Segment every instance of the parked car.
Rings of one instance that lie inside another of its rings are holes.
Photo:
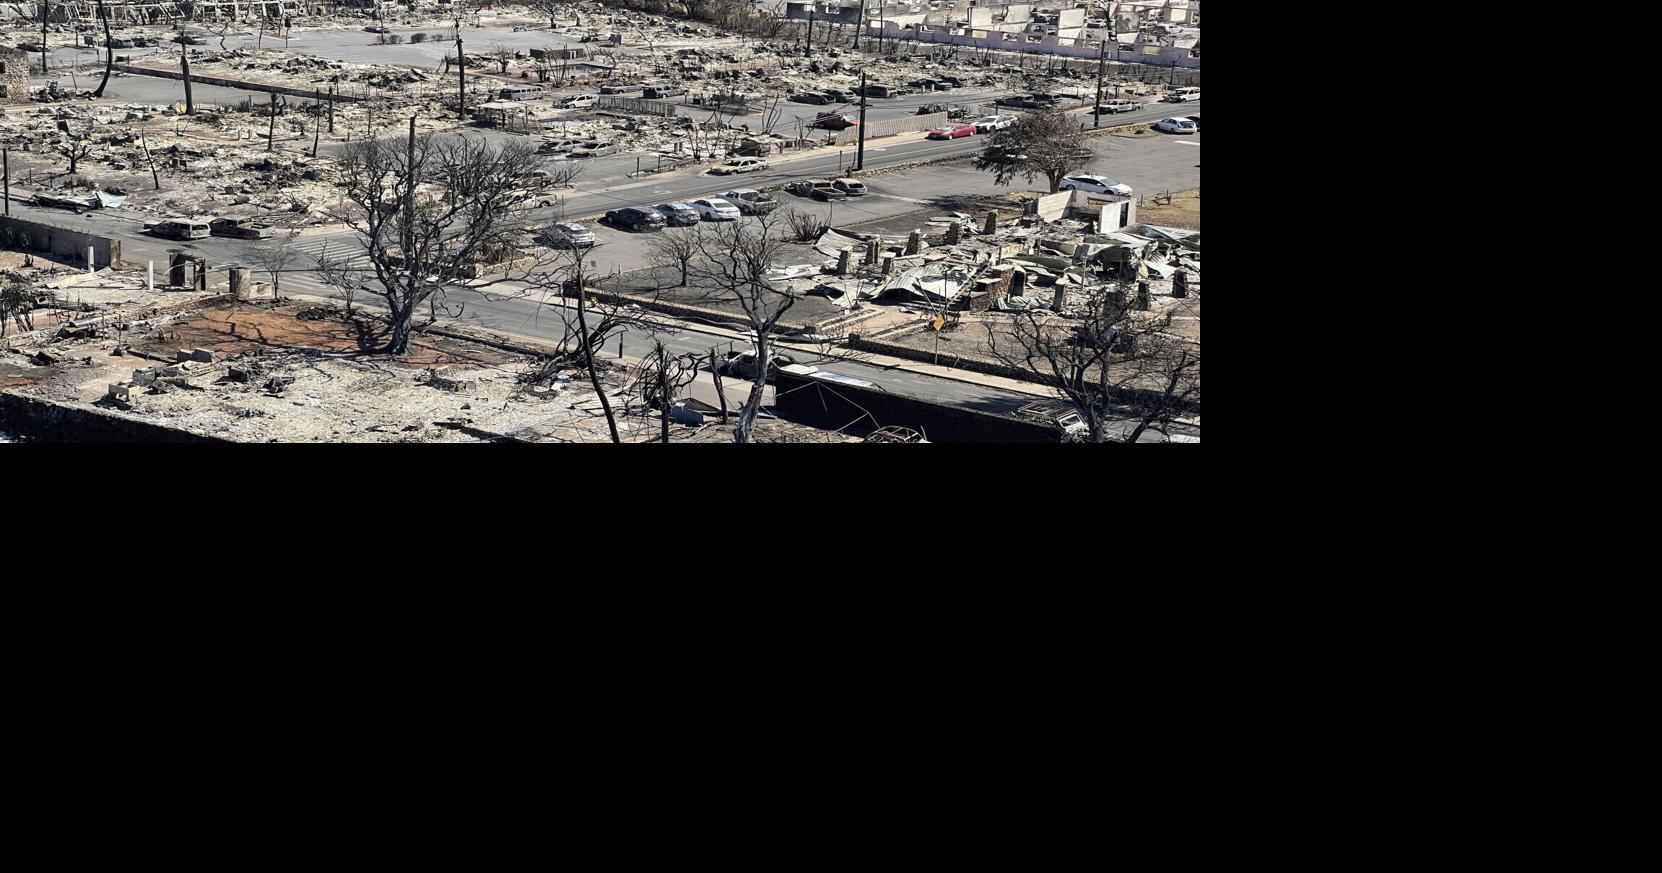
[[[985,133],[1010,127],[1016,123],[1016,117],[1008,115],[995,115],[981,118],[972,123],[977,133]]]
[[[757,370],[756,365],[757,357],[754,349],[741,351],[730,352],[720,368],[723,375],[728,375],[748,379],[755,379]],[[796,364],[795,359],[787,355],[774,353],[769,356],[767,371],[767,378],[770,382],[779,368]]]
[[[710,172],[716,175],[725,175],[751,172],[766,169],[769,165],[760,158],[750,157],[731,158],[728,162],[714,166]]]
[[[845,201],[849,198],[846,193],[835,187],[831,180],[823,179],[796,180],[787,186],[786,190],[790,193],[823,201]]]
[[[547,228],[539,236],[539,241],[554,248],[562,248],[583,249],[595,246],[598,241],[592,231],[578,223],[558,223]]]
[[[833,187],[849,196],[864,196],[868,191],[867,187],[857,179],[845,177],[834,181]]]
[[[653,207],[635,206],[606,212],[603,220],[614,227],[625,228],[638,232],[664,229],[667,224],[666,217]]]
[[[931,139],[946,140],[970,136],[976,132],[977,128],[973,125],[951,125],[937,128],[928,132],[926,138]]]
[[[211,233],[211,228],[208,222],[189,219],[167,219],[145,226],[153,234],[164,238],[180,240],[203,239],[209,237]]]
[[[770,212],[779,207],[779,201],[770,194],[765,193],[752,189],[738,189],[724,192],[720,196],[738,207],[743,214],[761,215]]]
[[[1200,87],[1182,87],[1174,90],[1169,93],[1163,98],[1163,102],[1174,103],[1192,102],[1200,99]]]
[[[899,87],[873,83],[868,83],[863,90],[866,97],[873,98],[881,98],[900,97],[905,91]]]
[[[951,90],[954,86],[942,80],[933,78],[922,78],[908,82],[908,86],[922,90],[928,91]]]
[[[583,145],[586,141],[575,139],[544,140],[537,148],[539,154],[563,154],[568,153]]]
[[[1155,126],[1160,131],[1178,134],[1192,134],[1198,132],[1198,125],[1193,121],[1187,118],[1174,117],[1160,120]]]
[[[738,220],[741,215],[740,209],[723,199],[712,197],[693,200],[690,205],[698,212],[701,219],[709,221],[719,221]]]
[[[678,86],[660,86],[643,89],[643,97],[646,99],[661,99],[678,96],[686,94],[686,89]]]
[[[1140,108],[1144,105],[1140,102],[1124,99],[1113,99],[1097,104],[1094,112],[1099,115],[1106,114],[1115,114],[1132,111]]]
[[[1128,197],[1134,190],[1129,186],[1108,177],[1097,175],[1075,175],[1063,178],[1059,185],[1059,190],[1078,190],[1094,193],[1105,193]]]
[[[1200,114],[1195,115],[1187,116],[1187,119],[1193,122],[1198,132],[1200,125]]]
[[[622,151],[623,145],[614,141],[594,141],[590,140],[572,150],[571,157],[576,158],[601,157],[612,155]]]
[[[587,94],[572,97],[562,102],[561,107],[571,109],[582,109],[591,108],[598,103],[597,95]]]
[[[838,89],[832,88],[820,92],[832,99],[832,102],[849,103],[857,100],[858,96],[854,91],[846,89]]]
[[[795,102],[816,105],[825,105],[833,102],[833,98],[824,94],[812,92],[805,92],[792,95],[787,99],[791,102]]]
[[[952,86],[958,88],[966,87],[965,81],[954,75],[948,75],[942,74],[934,77],[939,81],[947,83]]]
[[[255,223],[253,218],[238,216],[226,216],[210,221],[210,234],[216,236],[243,239],[269,239],[272,235],[271,228]]]
[[[654,208],[665,218],[667,225],[677,227],[695,225],[700,222],[700,213],[690,205],[680,202],[673,202],[656,205]]]
[[[859,126],[858,116],[853,114],[829,114],[820,116],[808,126],[832,130],[840,130]]]
[[[995,105],[1017,107],[1023,107],[1028,105],[1028,98],[1022,95],[1011,95],[994,99]]]

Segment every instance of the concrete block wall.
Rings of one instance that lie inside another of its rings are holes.
[[[121,257],[120,240],[15,216],[0,216],[0,243],[8,249],[47,252],[66,258],[77,266],[84,266],[89,246],[93,249],[94,267],[107,267],[118,263]],[[19,242],[25,234],[27,239],[26,247]]]

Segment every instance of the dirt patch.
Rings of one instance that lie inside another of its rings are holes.
[[[159,337],[135,343],[136,349],[169,358],[175,349],[207,348],[221,358],[249,352],[263,352],[285,350],[331,353],[355,358],[361,354],[354,325],[333,316],[305,320],[297,316],[304,307],[290,305],[277,308],[236,305],[205,310],[194,316],[166,326]],[[410,352],[395,363],[422,367],[446,364],[500,365],[513,357],[505,352],[442,338],[424,338],[412,341]]]
[[[1188,191],[1174,192],[1169,204],[1156,205],[1152,199],[1137,206],[1137,219],[1143,223],[1190,229],[1200,229],[1200,188]]]

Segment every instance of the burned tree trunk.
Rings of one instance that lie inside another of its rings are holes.
[[[580,272],[577,283],[577,313],[583,348],[585,364],[593,387],[599,397],[610,431],[611,438],[614,444],[621,443],[614,416],[594,366],[593,348],[588,341],[588,334],[585,309],[586,291]]]
[[[108,11],[104,4],[104,0],[98,0],[97,8],[103,27],[104,36],[106,43],[106,64],[101,82],[93,94],[94,98],[102,98],[113,68],[113,46],[109,21]]]

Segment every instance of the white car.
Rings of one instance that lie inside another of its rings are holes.
[[[763,160],[753,157],[739,157],[711,168],[710,173],[717,175],[724,175],[750,172],[767,169],[769,165]]]
[[[1155,126],[1160,131],[1179,134],[1193,134],[1198,132],[1198,126],[1192,120],[1185,118],[1166,118],[1158,122]]]
[[[1063,178],[1059,186],[1059,190],[1078,190],[1093,193],[1103,193],[1121,196],[1130,196],[1134,190],[1129,186],[1108,177],[1096,175],[1076,175]]]
[[[575,109],[584,109],[594,107],[598,102],[598,97],[594,95],[579,95],[565,100],[562,104],[562,108]]]
[[[742,212],[735,206],[722,198],[705,198],[691,201],[691,205],[703,220],[718,221],[738,220]]]
[[[973,125],[978,133],[1000,130],[1015,124],[1016,120],[1015,116],[1001,115],[995,115],[982,118],[975,121]]]

